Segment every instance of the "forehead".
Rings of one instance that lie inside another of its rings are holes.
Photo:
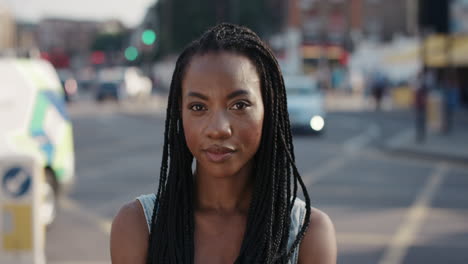
[[[182,84],[184,94],[188,90],[214,90],[212,88],[216,88],[215,90],[228,90],[241,88],[245,89],[256,88],[251,86],[258,86],[257,90],[260,90],[260,81],[255,65],[245,56],[227,52],[222,52],[218,53],[209,53],[202,55],[195,55],[191,60],[187,68]],[[226,89],[218,89],[220,88],[228,88]]]

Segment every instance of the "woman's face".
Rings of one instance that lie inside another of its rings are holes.
[[[194,56],[188,66],[182,84],[182,98],[181,103],[183,124],[187,146],[197,161],[197,172],[212,175],[216,177],[229,177],[249,169],[253,158],[260,144],[264,114],[264,109],[261,92],[260,80],[255,67],[247,57],[226,52],[221,52]]]

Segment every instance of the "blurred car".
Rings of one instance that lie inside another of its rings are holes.
[[[145,76],[139,68],[135,67],[130,67],[125,70],[124,81],[126,94],[130,97],[145,97],[150,96],[152,89],[152,83],[151,79]]]
[[[75,180],[75,161],[72,124],[68,114],[64,99],[64,92],[57,74],[52,65],[45,60],[19,59],[0,59],[0,78],[1,82],[0,97],[0,157],[8,157],[18,155],[24,155],[36,159],[40,164],[46,178],[44,182],[42,202],[40,208],[41,217],[46,225],[50,225],[55,219],[59,195],[69,190]]]
[[[125,98],[137,98],[148,97],[151,95],[152,85],[150,78],[144,76],[140,69],[136,67],[110,67],[102,69],[98,72],[98,86],[96,95],[96,99],[100,102],[101,98],[100,94],[109,95],[118,100]]]
[[[96,92],[96,96],[95,97],[97,101],[101,102],[107,99],[119,100],[121,96],[121,82],[103,82],[98,85]]]
[[[295,131],[313,132],[319,134],[323,133],[326,125],[326,113],[324,109],[324,97],[319,88],[318,81],[310,76],[302,75],[291,75],[289,76],[284,76],[284,79],[287,96],[288,109],[290,120],[291,128]]]
[[[90,66],[86,66],[88,67],[83,67],[78,70],[76,75],[77,79],[78,86],[80,89],[80,91],[89,91],[95,88],[97,80],[96,79],[96,72],[94,68]]]

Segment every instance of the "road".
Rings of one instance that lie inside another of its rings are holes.
[[[468,165],[389,154],[382,147],[384,142],[398,136],[411,124],[411,116],[404,112],[330,112],[325,134],[321,136],[297,135],[294,139],[297,165],[308,187],[313,205],[329,214],[336,226],[339,252],[338,263],[381,264],[420,263],[468,263]],[[116,111],[114,106],[96,111],[82,111],[72,115],[74,126],[77,169],[77,181],[74,189],[67,198],[62,200],[56,223],[48,231],[46,255],[50,264],[93,264],[110,263],[109,250],[109,232],[112,219],[122,205],[141,194],[155,192],[161,157],[164,122],[162,114],[141,113],[125,111]]]

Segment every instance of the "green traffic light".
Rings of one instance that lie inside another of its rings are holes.
[[[142,42],[147,45],[151,45],[155,42],[157,37],[155,32],[153,30],[147,29],[149,30],[145,30],[142,34]]]
[[[130,46],[125,51],[125,58],[129,61],[135,61],[138,56],[138,51],[136,47]]]

